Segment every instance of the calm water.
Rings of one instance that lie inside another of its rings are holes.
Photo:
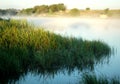
[[[105,42],[109,45],[114,48],[114,54],[111,55],[108,62],[107,61],[96,65],[93,71],[95,73],[98,75],[104,74],[105,75],[109,77],[120,76],[120,19],[96,19],[88,18],[90,19],[80,18],[27,18],[29,22],[30,22],[38,26],[41,26],[45,28],[45,30],[47,30],[55,33],[58,34],[65,36],[70,36],[78,38],[81,38],[89,40],[99,40]],[[60,70],[58,72],[51,75],[52,74],[45,73],[44,75],[38,74],[34,72],[29,72],[24,76],[19,79],[16,83],[16,84],[20,83],[18,84],[74,84],[78,82],[81,76],[81,74],[83,73],[76,69],[72,70],[74,71]]]

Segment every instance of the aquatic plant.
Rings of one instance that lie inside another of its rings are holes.
[[[109,77],[103,76],[97,77],[96,75],[92,74],[93,75],[89,74],[84,74],[82,77],[82,82],[81,80],[80,84],[120,84],[119,78],[117,77],[111,78],[107,78]]]
[[[44,71],[47,70],[57,70],[61,68],[78,68],[79,70],[83,70],[84,68],[93,69],[95,64],[103,60],[100,60],[107,57],[108,57],[111,51],[111,49],[106,43],[99,41],[90,41],[79,39],[72,37],[63,37],[60,35],[58,35],[48,31],[46,31],[43,29],[42,28],[36,29],[36,27],[27,23],[27,21],[13,20],[8,21],[4,20],[1,20],[0,23],[0,74],[3,76],[7,76],[14,75],[25,72],[34,68],[39,69]]]

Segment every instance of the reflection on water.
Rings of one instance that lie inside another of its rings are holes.
[[[120,36],[120,19],[97,19],[91,18],[93,19],[77,18],[78,19],[74,18],[67,18],[69,19],[64,18],[60,19],[61,18],[57,18],[56,21],[53,19],[49,18],[47,19],[51,20],[51,24],[53,22],[54,24],[58,22],[61,22],[58,24],[64,26],[60,29],[63,29],[58,31],[57,28],[53,30],[52,31],[58,34],[64,35],[67,36],[74,36],[78,38],[82,37],[83,39],[94,40],[100,40],[105,42],[115,49],[115,53],[114,55],[112,54],[109,61],[109,64],[99,65],[95,66],[95,70],[94,68],[95,73],[99,75],[100,74],[104,74],[110,77],[116,76],[120,76],[120,71],[119,73],[120,69],[119,67],[120,61],[119,62],[120,58],[120,38],[119,40]],[[50,28],[49,29],[50,31]]]
[[[46,64],[52,59],[44,58],[42,59],[48,62],[46,63],[44,67],[40,67],[42,66],[32,64],[28,67],[23,67],[25,68],[20,70],[25,70],[20,73],[15,72],[17,73],[14,74],[13,72],[13,75],[8,75],[6,79],[6,76],[1,78],[0,82],[3,84],[8,82],[8,83],[12,84],[16,83],[16,84],[20,83],[21,84],[25,84],[29,83],[30,78],[31,79],[33,83],[37,82],[37,84],[39,84],[39,82],[43,82],[41,81],[42,79],[44,83],[45,81],[45,84],[50,84],[49,80],[53,80],[55,77],[55,81],[53,81],[53,82],[57,81],[58,83],[59,84],[63,83],[63,84],[67,83],[71,82],[69,83],[74,82],[72,84],[76,82],[75,80],[73,81],[73,79],[78,78],[76,77],[80,76],[80,73],[84,71],[84,72],[87,71],[93,71],[96,64],[102,63],[105,58],[109,58],[109,52],[101,53],[99,54],[94,51],[93,53],[95,54],[90,53],[90,55],[88,58],[88,54],[83,54],[87,56],[82,56],[82,53],[80,57],[79,53],[78,56],[70,55],[70,58],[65,59],[61,60],[61,59],[60,57],[60,62],[56,62],[56,64],[52,65]],[[78,52],[89,53],[89,51],[88,51],[80,51]],[[61,79],[57,80],[56,77],[60,77],[61,75]],[[77,54],[74,51],[73,52],[73,53]],[[65,78],[66,78],[66,80],[62,79]],[[60,80],[64,80],[65,81],[62,81]],[[35,80],[32,79],[36,78],[35,79]],[[107,48],[102,48],[105,49]],[[69,51],[71,52],[73,51]],[[64,58],[64,56],[62,57]],[[69,57],[68,55],[67,57]],[[74,75],[75,73],[75,77]],[[37,77],[37,81],[36,79]],[[54,63],[54,60],[53,61]],[[59,66],[56,66],[57,65]],[[71,79],[68,79],[69,78]]]
[[[45,76],[41,76],[39,73],[39,75],[32,72],[33,73],[28,73],[25,77],[20,79],[21,80],[16,82],[16,83],[23,84],[73,84],[78,81],[80,80],[76,79],[77,78],[79,77],[80,73],[77,71],[73,72],[73,73],[68,75],[65,71],[64,73],[62,72],[53,76],[49,76],[47,73]]]
[[[79,23],[74,23],[70,25],[70,28],[76,29],[75,28],[85,29],[89,29],[90,28],[89,24],[80,22],[81,23],[77,22]]]
[[[119,58],[120,52],[120,38],[119,40],[120,32],[120,23],[119,25],[120,20],[112,19],[83,19],[77,18],[79,19],[71,18],[49,18],[28,18],[28,20],[34,22],[34,24],[45,27],[45,29],[56,33],[59,34],[67,36],[72,36],[78,38],[82,38],[90,40],[101,40],[107,43],[112,47],[113,47],[118,50],[117,51],[113,57],[113,55],[109,56],[109,64],[105,63],[102,61],[103,64],[101,66],[101,60],[98,59],[102,59],[106,58],[106,55],[102,55],[100,58],[96,58],[97,62],[96,63],[94,59],[91,59],[91,62],[85,63],[85,61],[81,59],[81,63],[83,63],[83,65],[69,66],[63,66],[46,69],[43,69],[39,67],[30,68],[29,70],[24,72],[25,73],[18,74],[18,76],[16,76],[10,79],[8,78],[5,80],[5,78],[3,78],[5,81],[2,82],[10,82],[8,83],[12,82],[10,80],[15,79],[13,80],[12,83],[15,81],[16,84],[56,84],[76,84],[83,70],[84,71],[95,71],[95,73],[99,75],[100,73],[110,76],[120,76],[120,70],[119,66],[120,62],[120,56]],[[17,83],[16,81],[17,79]]]

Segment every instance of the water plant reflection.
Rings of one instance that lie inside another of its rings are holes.
[[[93,70],[95,65],[95,64],[99,63],[104,60],[102,59],[108,58],[110,53],[111,53],[111,49],[106,43],[99,41],[91,41],[79,39],[71,37],[63,37],[50,32],[46,31],[42,29],[37,29],[33,26],[29,24],[25,21],[9,20],[11,21],[1,20],[0,23],[0,71],[1,77],[3,77],[0,81],[5,82],[7,83],[15,78],[15,80],[19,79],[20,76],[24,76],[27,72],[32,71],[43,75],[47,73],[50,74],[55,74],[60,71],[65,69],[66,70],[69,72],[71,72],[75,69],[81,70],[81,71],[86,69],[91,70]]]

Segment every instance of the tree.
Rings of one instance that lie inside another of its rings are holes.
[[[61,3],[57,5],[58,9],[58,11],[62,10],[60,11],[65,11],[66,9],[65,5],[62,3]]]
[[[0,10],[0,15],[16,15],[18,11],[19,10],[13,9],[3,9],[5,10],[1,9]]]
[[[30,14],[28,15],[33,14],[33,8],[26,8],[28,9],[24,9],[20,11],[20,13],[25,14]]]
[[[16,15],[17,14],[17,10],[15,9],[6,9],[6,13],[10,15]]]
[[[57,12],[58,10],[58,8],[56,4],[51,5],[49,6],[49,10],[52,12]]]
[[[106,15],[109,11],[109,8],[107,8],[104,10],[104,11]]]
[[[53,12],[64,11],[66,10],[66,8],[64,4],[60,3],[61,4],[54,4],[49,6],[49,11]]]
[[[39,5],[32,8],[29,8],[21,10],[21,13],[26,14],[31,14],[35,13],[39,14],[44,13],[48,13],[52,12],[50,13],[61,11],[65,11],[66,9],[65,5],[61,3],[59,4],[54,4],[49,6],[47,5],[40,5],[39,7]]]
[[[86,7],[86,11],[89,11],[90,10],[89,6],[87,9]]]
[[[80,13],[79,9],[75,8],[74,8],[70,10],[70,14],[75,16],[80,14]]]
[[[33,8],[33,12],[36,13],[47,13],[49,11],[49,7],[46,5],[42,5],[40,6],[36,6]]]
[[[1,9],[0,10],[0,15],[5,15],[6,13],[6,11]]]

